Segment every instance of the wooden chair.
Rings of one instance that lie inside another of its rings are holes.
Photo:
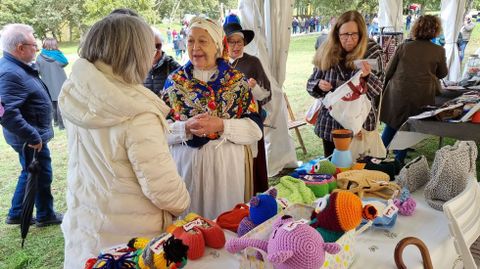
[[[299,128],[302,126],[306,125],[306,122],[303,120],[296,120],[293,112],[289,103],[286,93],[284,91],[283,95],[286,103],[289,116],[288,128],[289,130],[294,129],[301,147],[304,154],[308,154],[302,138]]]
[[[475,177],[473,175],[469,180],[464,191],[443,205],[443,210],[449,221],[450,234],[453,236],[456,249],[462,259],[464,268],[469,269],[477,269],[479,265],[471,253],[470,248],[479,237],[480,235],[480,186]]]

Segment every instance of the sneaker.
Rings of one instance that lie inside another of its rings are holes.
[[[6,224],[11,225],[20,225],[21,223],[21,218],[12,218],[8,216],[7,217],[5,221]],[[30,220],[30,225],[32,225],[36,223],[36,219],[34,218],[32,218],[31,222]]]
[[[36,226],[39,227],[43,227],[51,225],[58,225],[62,223],[63,218],[63,214],[59,213],[55,213],[54,215],[47,218],[43,220],[37,220],[36,222]]]

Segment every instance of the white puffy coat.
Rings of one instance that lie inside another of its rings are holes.
[[[62,225],[65,241],[65,258],[64,267],[69,269],[82,268],[88,258],[98,256],[100,249],[127,242],[133,237],[140,236],[153,237],[161,233],[172,221],[172,215],[179,215],[189,206],[190,200],[188,192],[183,181],[178,174],[167,145],[166,136],[167,124],[163,116],[170,110],[157,96],[141,85],[126,84],[121,78],[113,74],[110,66],[100,62],[93,64],[80,58],[73,66],[71,77],[65,82],[59,97],[59,104],[64,118],[67,131],[69,156],[67,178],[67,210]]]

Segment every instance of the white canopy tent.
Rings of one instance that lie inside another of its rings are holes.
[[[403,31],[403,0],[379,0],[379,13],[378,11],[379,27],[384,28],[388,31],[398,32]]]
[[[266,144],[269,176],[275,175],[285,167],[295,167],[297,161],[293,139],[289,134],[287,125],[288,119],[286,105],[283,97],[282,86],[285,79],[286,63],[290,41],[290,33],[293,5],[294,0],[239,0],[239,14],[244,28],[253,30],[256,38],[245,48],[246,52],[259,58],[271,82],[272,90],[272,101],[264,107],[269,112],[266,123],[276,128],[265,128],[265,138]],[[465,7],[465,0],[441,0],[441,17],[446,43],[445,48],[449,71],[448,80],[459,81],[461,68],[458,51],[456,47],[456,38],[462,25]],[[403,0],[379,0],[379,27],[394,27],[394,31],[403,31]]]
[[[461,69],[462,69],[460,61],[459,54],[456,43],[458,34],[462,26],[464,18],[465,8],[465,0],[441,0],[441,14],[442,26],[444,31],[446,56],[447,60],[447,65],[449,69],[449,73],[447,79],[451,81],[458,81],[461,77]]]
[[[283,96],[282,86],[285,79],[287,57],[290,40],[290,28],[292,17],[293,0],[284,0],[280,1],[272,0],[239,0],[239,6],[240,16],[243,28],[255,31],[255,39],[245,48],[246,52],[259,58],[271,83],[272,95],[272,99],[264,108],[269,112],[265,123],[273,127],[265,127],[265,136],[268,167],[268,176],[274,176],[285,167],[296,167],[297,161],[294,142],[288,131],[288,118],[286,106]]]

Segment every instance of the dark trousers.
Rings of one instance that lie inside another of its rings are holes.
[[[41,167],[41,171],[38,176],[37,190],[35,199],[36,215],[37,220],[42,220],[54,216],[53,197],[51,193],[52,172],[50,152],[47,144],[43,144],[42,150],[38,153],[37,158]],[[28,177],[27,166],[31,163],[33,156],[33,149],[28,148],[23,152],[22,146],[12,148],[19,154],[19,160],[22,168],[12,200],[12,204],[8,214],[10,218],[20,218],[22,210],[22,205],[25,193],[25,189],[27,184],[27,175]]]
[[[324,156],[325,158],[330,156],[332,155],[335,148],[334,142],[323,139],[322,139],[324,151]]]
[[[393,139],[398,130],[395,129],[387,125],[385,125],[385,128],[382,134],[382,140],[384,144],[385,147],[387,148]],[[407,153],[407,151],[405,150],[394,150],[395,158],[397,160],[401,162],[399,163],[403,163],[406,157]]]
[[[53,109],[53,113],[54,125],[60,127],[58,128],[62,129],[66,128],[64,126],[63,120],[60,109],[58,106],[58,102],[56,101],[52,101]]]

